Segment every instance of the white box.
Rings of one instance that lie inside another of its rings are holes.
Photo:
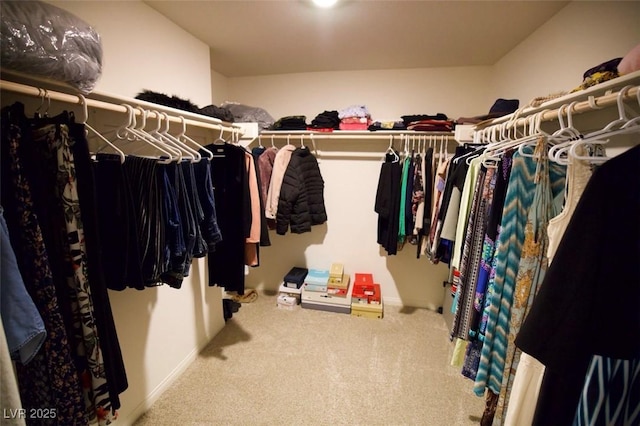
[[[455,140],[460,143],[469,142],[473,142],[473,133],[476,125],[456,125],[454,135]]]

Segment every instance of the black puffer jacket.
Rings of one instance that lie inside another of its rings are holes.
[[[285,235],[290,225],[292,233],[302,233],[311,231],[311,226],[326,223],[327,217],[324,202],[324,182],[316,159],[308,148],[297,148],[292,155],[284,176],[282,186],[280,191],[276,219],[276,232],[280,235]]]

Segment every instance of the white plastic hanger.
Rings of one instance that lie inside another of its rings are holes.
[[[154,111],[158,118],[158,127],[155,132],[155,134],[159,135],[160,139],[166,142],[180,150],[184,153],[186,153],[186,157],[189,158],[192,163],[199,162],[202,158],[198,151],[193,149],[169,133],[170,121],[168,114],[165,112]],[[165,122],[164,129],[160,130],[162,118]]]
[[[594,145],[592,144],[604,145],[608,143],[610,139],[604,139],[619,135],[629,133],[640,132],[640,120],[636,119],[629,119],[626,115],[624,108],[624,97],[626,93],[632,86],[626,86],[619,91],[617,98],[618,119],[613,120],[602,129],[591,133],[587,135],[582,139],[574,143],[569,150],[569,155],[575,159],[586,160],[595,163],[601,163],[607,161],[610,157],[597,157],[581,155],[577,154],[577,147],[583,145]],[[640,105],[640,96],[637,97]]]
[[[125,161],[126,157],[125,153],[121,150],[113,143],[107,139],[101,134],[87,123],[88,117],[88,109],[85,97],[81,94],[77,94],[83,108],[83,115],[81,123],[83,124],[86,130],[88,136],[89,130],[97,137],[104,142],[115,151],[120,156],[120,160],[121,164]],[[99,148],[98,152],[101,150]]]
[[[128,110],[128,121],[116,131],[116,136],[120,139],[132,141],[142,141],[151,146],[168,158],[163,159],[159,159],[159,163],[166,164],[173,162],[176,158],[176,153],[171,150],[167,149],[166,145],[162,146],[155,140],[144,133],[140,132],[136,129],[136,124],[135,113],[133,107],[127,104],[121,104]],[[131,152],[135,155],[135,150]]]
[[[390,135],[389,145],[386,151],[385,152],[385,158],[387,154],[394,156],[393,157],[393,162],[398,162],[400,159],[397,153],[393,148],[393,135]]]
[[[213,143],[215,145],[222,145],[226,143],[226,141],[223,137],[224,130],[221,126],[220,131],[220,133],[218,137]]]
[[[562,106],[559,110],[559,120],[561,128],[552,134],[549,141],[554,144],[549,150],[549,159],[555,162],[564,164],[567,162],[564,158],[570,147],[574,142],[582,138],[580,131],[573,126],[572,112],[577,102],[576,100],[568,105],[562,105],[565,107],[567,118],[567,126],[565,127],[560,115],[562,111]],[[563,138],[567,140],[562,141]]]
[[[181,120],[182,127],[182,131],[176,137],[183,142],[190,143],[198,150],[202,150],[207,156],[210,161],[213,157],[213,153],[208,149],[204,147],[191,138],[186,135],[186,121],[183,116],[179,116]]]

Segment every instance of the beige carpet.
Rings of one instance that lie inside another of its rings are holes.
[[[303,309],[298,305],[294,311],[277,309],[275,296],[261,293],[254,303],[245,303],[186,371],[135,424],[139,426],[157,425],[477,425],[484,406],[484,400],[472,394],[472,381],[462,377],[458,369],[449,365],[453,348],[442,316],[434,311],[386,306],[384,319],[357,318],[350,315]]]

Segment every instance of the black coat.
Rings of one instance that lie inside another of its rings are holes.
[[[292,233],[302,233],[311,231],[311,226],[326,223],[327,217],[324,202],[324,182],[316,158],[307,148],[297,148],[292,154],[291,159],[286,170],[279,196],[278,207],[276,218],[276,232],[280,235],[285,235],[290,225]]]

